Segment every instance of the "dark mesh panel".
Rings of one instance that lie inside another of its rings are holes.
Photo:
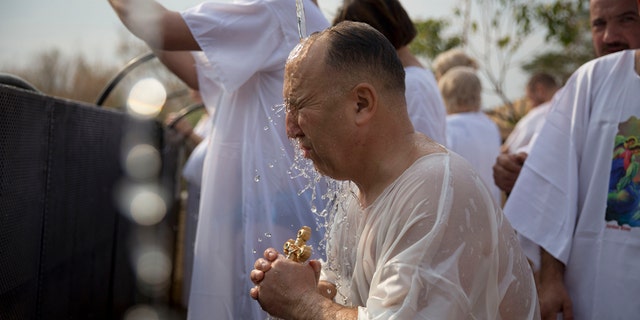
[[[34,304],[37,298],[39,265],[40,261],[40,247],[42,238],[44,200],[46,195],[45,182],[49,128],[47,100],[42,96],[6,87],[0,85],[0,319],[31,319],[35,317]]]
[[[131,124],[131,120],[121,113],[50,97],[0,84],[0,319],[120,319],[127,309],[136,303],[169,304],[165,297],[150,299],[141,294],[137,288],[130,261],[132,236],[136,231],[131,222],[117,211],[113,192],[124,176],[120,161],[122,143],[126,132],[133,130],[146,130],[156,146],[162,145],[162,127],[152,121]],[[159,180],[171,196],[176,191],[171,188],[175,185],[175,150],[163,150],[163,171]],[[175,238],[175,216],[169,214],[161,227],[149,229],[170,250]],[[169,199],[171,209],[177,201]]]
[[[72,317],[86,319],[105,318],[106,314],[94,312],[109,310],[110,277],[114,239],[114,230],[118,216],[112,193],[115,185],[122,175],[119,158],[123,116],[106,110],[58,100],[52,113],[52,129],[50,137],[50,148],[48,181],[49,189],[45,212],[41,270],[41,287],[39,299],[43,313],[54,318]],[[67,299],[49,299],[57,294]]]

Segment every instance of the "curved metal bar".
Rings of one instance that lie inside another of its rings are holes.
[[[203,103],[197,103],[188,106],[180,110],[179,113],[168,125],[169,128],[173,129],[177,123],[178,122],[189,114],[201,108],[205,108]]]
[[[27,81],[15,75],[0,72],[0,84],[3,84],[14,87],[27,90],[37,92],[41,92],[37,88]]]
[[[119,82],[123,78],[132,70],[141,64],[150,60],[156,57],[154,53],[150,52],[149,53],[143,54],[129,61],[130,62],[118,72],[114,78],[112,78],[99,96],[95,103],[96,105],[101,106],[115,87]]]

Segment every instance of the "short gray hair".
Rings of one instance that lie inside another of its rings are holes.
[[[454,67],[459,66],[464,66],[472,68],[476,70],[478,69],[478,65],[475,59],[466,54],[463,50],[458,48],[456,48],[440,53],[434,60],[432,66],[434,70],[434,73],[437,79],[441,78],[446,72]]]
[[[454,113],[468,111],[479,111],[481,106],[481,93],[482,87],[481,82],[474,69],[469,67],[463,67],[459,66],[451,69],[439,80],[438,85],[447,109],[448,113]]]

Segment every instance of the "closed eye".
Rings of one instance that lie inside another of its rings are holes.
[[[633,22],[638,20],[640,16],[637,14],[631,13],[627,13],[620,17],[620,22],[624,22],[622,23],[629,22]]]

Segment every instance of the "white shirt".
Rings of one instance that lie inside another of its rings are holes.
[[[517,153],[528,145],[536,132],[539,132],[543,124],[551,105],[550,100],[530,110],[516,125],[507,138],[504,144],[508,149],[508,153]]]
[[[300,41],[298,34],[295,1],[287,0],[256,0],[231,3],[206,2],[183,12],[182,16],[208,59],[206,68],[199,69],[199,76],[213,84],[210,93],[217,108],[204,165],[201,204],[197,229],[193,272],[188,314],[189,319],[264,319],[268,316],[248,294],[252,285],[248,272],[267,247],[281,248],[284,242],[295,235],[300,226],[307,225],[316,230],[312,189],[304,192],[305,187],[315,185],[305,176],[289,177],[294,157],[293,147],[285,133],[284,113],[275,107],[283,102],[282,95],[285,62],[289,53]],[[304,1],[308,33],[328,28],[328,23],[318,8],[310,1]],[[210,95],[206,88],[201,88],[206,106]],[[319,239],[311,238],[310,244],[316,246]],[[318,211],[323,209],[317,204]]]
[[[356,190],[344,193],[345,202],[336,213],[329,235],[327,262],[323,264],[321,279],[335,283],[339,286],[336,302],[349,306],[358,306],[358,319],[539,319],[538,301],[532,274],[526,259],[520,250],[513,230],[481,180],[464,159],[454,153],[437,153],[421,157],[399,177],[366,209],[360,208]]]
[[[497,203],[501,203],[501,193],[499,188],[495,184],[493,177],[493,166],[500,152],[501,137],[497,125],[486,115],[482,112],[466,112],[447,115],[446,119],[447,123],[447,148],[459,154],[469,162],[487,185],[492,195]]]
[[[639,199],[637,181],[638,175],[624,183],[625,170],[620,155],[632,149],[621,143],[633,136],[640,137],[640,78],[634,70],[634,51],[624,51],[593,60],[576,71],[559,94],[531,151],[504,209],[507,216],[517,231],[543,248],[566,265],[565,282],[573,303],[574,319],[636,319],[640,313],[640,304],[636,303],[636,297],[640,296],[640,274],[634,271],[640,267],[640,217],[637,213]],[[629,156],[629,167],[638,166],[638,159]]]
[[[182,175],[189,184],[199,189],[202,184],[202,175],[205,157],[207,152],[208,143],[208,135],[212,130],[211,125],[213,118],[207,115],[203,115],[204,118],[200,119],[193,130],[194,133],[202,138],[202,140],[192,151],[186,161],[183,168]]]
[[[410,66],[405,68],[405,94],[409,116],[416,131],[423,133],[439,144],[446,146],[446,108],[442,99],[436,80],[431,71],[426,69],[415,66]]]

